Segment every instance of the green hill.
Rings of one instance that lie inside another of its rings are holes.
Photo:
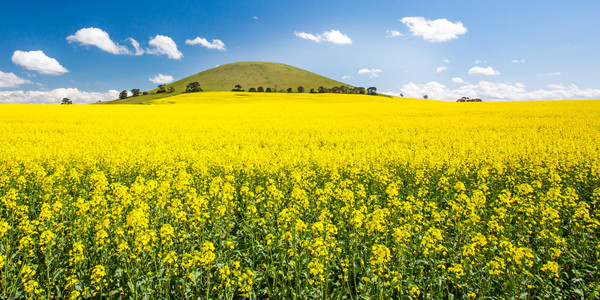
[[[260,86],[266,89],[268,87],[279,90],[286,90],[291,87],[296,93],[298,86],[304,87],[306,92],[309,92],[311,88],[317,90],[320,86],[328,88],[341,85],[352,87],[352,86],[302,69],[280,63],[266,62],[237,62],[216,67],[196,74],[166,85],[174,87],[175,92],[171,93],[164,93],[156,94],[157,89],[148,91],[149,95],[143,95],[136,97],[132,97],[125,99],[102,102],[108,104],[133,104],[180,94],[184,92],[188,83],[195,82],[200,83],[202,89],[207,92],[216,91],[231,91],[238,83],[246,91],[252,87],[256,88]]]

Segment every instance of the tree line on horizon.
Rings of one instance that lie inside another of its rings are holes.
[[[321,86],[317,89],[311,88],[309,93],[330,93],[353,94],[360,94],[377,95],[377,87],[370,87],[366,89],[363,87],[349,87],[341,85],[343,86],[335,86],[331,88],[328,88]],[[281,93],[285,92],[289,93],[293,93],[294,89],[290,87],[285,90],[275,88],[259,86],[257,88],[253,87],[249,88],[247,92],[277,92]],[[119,95],[119,99],[125,99],[129,97],[134,97],[141,95],[141,94],[146,95],[150,94],[146,91],[142,93],[139,89],[136,88],[131,90],[131,96],[127,90],[123,90]],[[203,90],[198,82],[191,82],[186,85],[186,93],[195,92],[202,92]],[[160,84],[155,94],[166,93],[173,93],[176,89],[172,86],[168,86]],[[240,84],[236,84],[232,90],[232,91],[243,92],[245,91]],[[306,89],[302,86],[298,86],[295,91],[298,93],[305,93]]]

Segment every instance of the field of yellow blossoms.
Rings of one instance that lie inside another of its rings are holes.
[[[600,101],[562,101],[494,103],[442,103],[435,101],[352,95],[201,93],[157,100],[158,105],[1,105],[0,115],[0,299],[30,298],[241,299],[336,299],[599,298],[600,292]]]

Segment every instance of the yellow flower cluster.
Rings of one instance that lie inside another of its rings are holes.
[[[1,106],[0,115],[0,289],[6,295],[36,298],[203,298],[207,299],[270,298],[402,299],[411,298],[548,298],[599,297],[600,249],[600,101],[490,103],[463,104],[355,95],[205,93],[167,98],[180,105],[102,106]],[[201,103],[191,104],[194,97],[203,99]]]

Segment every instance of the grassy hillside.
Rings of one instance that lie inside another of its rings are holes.
[[[238,84],[242,86],[242,89],[247,90],[252,87],[258,88],[258,86],[274,88],[278,90],[286,90],[293,87],[294,93],[298,86],[303,86],[307,93],[312,87],[316,90],[321,86],[329,88],[343,85],[351,87],[350,85],[298,68],[288,65],[278,63],[266,62],[238,62],[219,66],[196,74],[167,85],[175,88],[175,93],[156,94],[157,89],[149,91],[149,95],[144,95],[136,97],[131,97],[127,99],[103,102],[109,104],[130,104],[141,103],[157,99],[174,96],[184,92],[188,83],[193,82],[199,82],[202,88],[206,92],[221,91],[230,91]]]

